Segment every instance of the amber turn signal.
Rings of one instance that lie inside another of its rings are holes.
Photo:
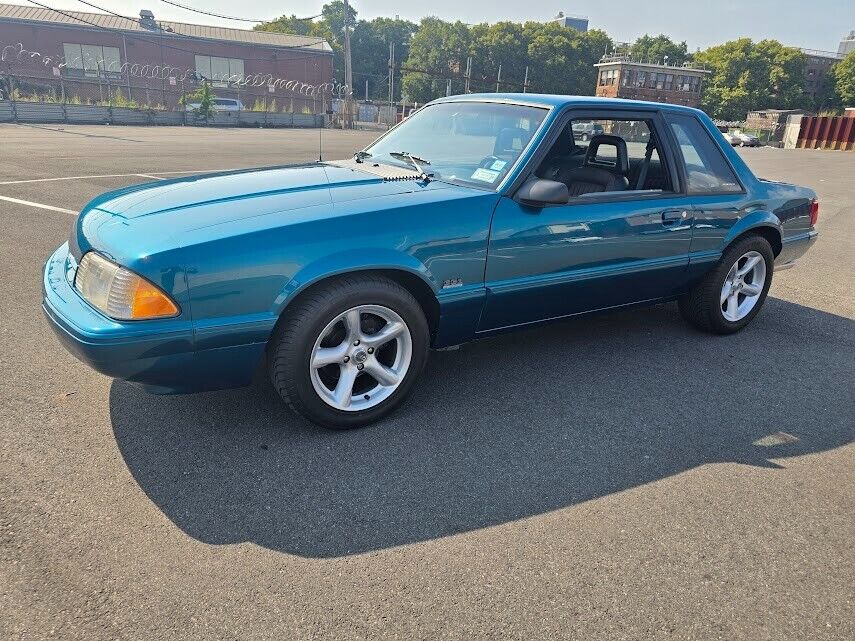
[[[74,281],[74,286],[89,303],[109,317],[119,320],[144,320],[171,317],[179,314],[179,308],[160,288],[137,274],[124,268],[96,253],[90,251],[81,259]]]
[[[178,312],[177,306],[158,288],[144,279],[138,277],[132,297],[131,308],[131,318],[136,319],[142,319],[175,316]]]

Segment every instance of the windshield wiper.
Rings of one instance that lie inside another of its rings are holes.
[[[353,156],[353,160],[358,163],[362,163],[364,159],[371,158],[372,154],[366,151],[357,151]]]
[[[423,159],[408,152],[389,152],[389,155],[394,158],[400,160],[404,160],[410,163],[415,169],[421,173],[421,177],[426,180],[433,177],[433,172],[429,173],[425,170],[424,166],[431,164],[429,160]]]

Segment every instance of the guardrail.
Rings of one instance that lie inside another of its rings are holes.
[[[253,111],[217,112],[209,120],[197,119],[192,112],[180,111],[168,111],[122,107],[17,101],[0,101],[0,122],[89,124],[140,125],[206,125],[224,127],[278,127],[317,128],[325,126],[325,114],[286,113]]]

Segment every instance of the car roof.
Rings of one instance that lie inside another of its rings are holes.
[[[446,97],[435,100],[430,104],[449,102],[500,102],[504,103],[529,105],[547,108],[561,108],[567,106],[583,106],[638,108],[652,108],[691,113],[698,113],[696,109],[685,106],[654,102],[602,97],[584,96],[572,96],[549,94],[523,93],[476,93]]]

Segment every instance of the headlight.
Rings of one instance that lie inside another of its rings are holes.
[[[144,278],[110,261],[98,254],[90,251],[83,256],[78,267],[73,285],[88,302],[109,317],[120,320],[140,320],[170,317],[179,314],[178,306],[159,288]]]

